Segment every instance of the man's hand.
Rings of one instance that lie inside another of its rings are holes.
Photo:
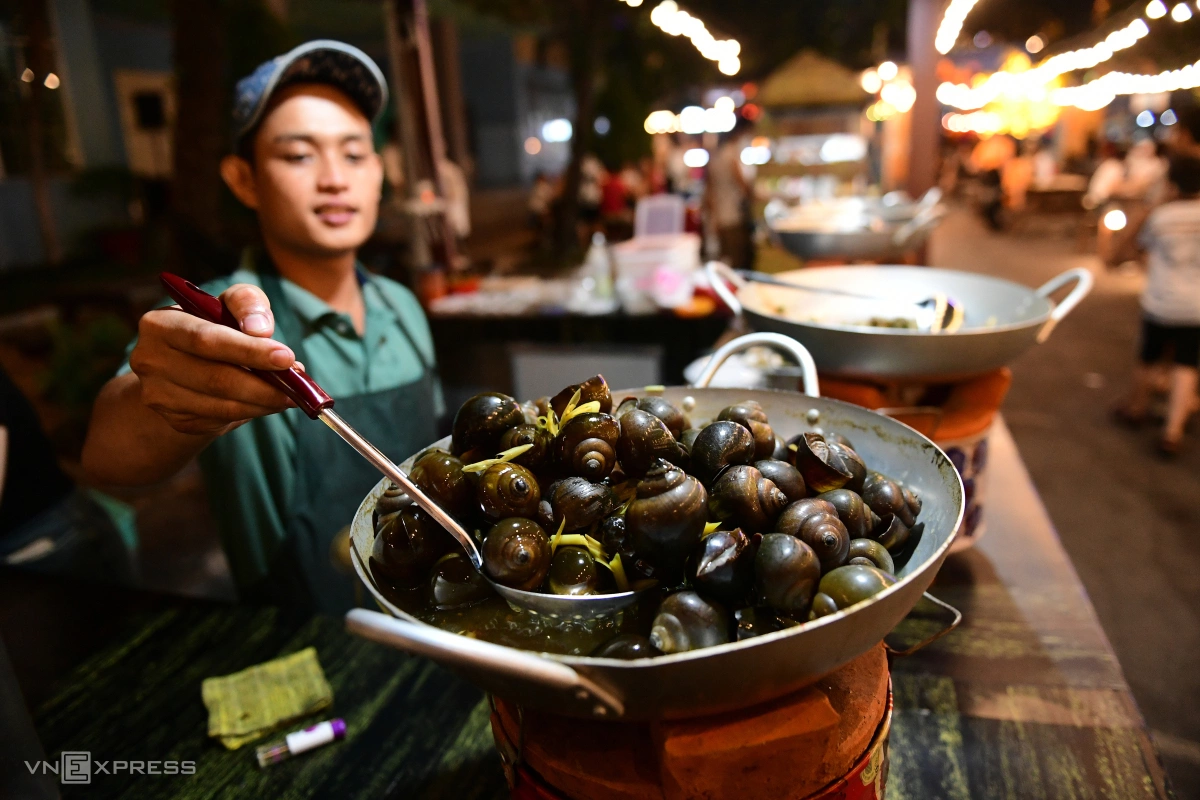
[[[220,296],[241,327],[240,332],[190,315],[176,308],[157,309],[144,315],[139,322],[139,339],[130,357],[130,367],[140,380],[141,402],[161,416],[174,430],[191,435],[219,435],[247,420],[275,413],[295,405],[282,392],[246,371],[244,367],[281,371],[295,364],[295,354],[286,346],[270,338],[275,325],[267,296],[256,286],[239,283],[224,291]]]

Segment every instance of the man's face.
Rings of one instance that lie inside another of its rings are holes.
[[[319,256],[339,255],[359,248],[373,232],[377,219],[382,181],[382,164],[373,147],[370,124],[356,105],[337,88],[316,84],[299,84],[280,90],[260,125],[254,140],[254,165],[232,156],[221,168],[227,182],[242,202],[257,211],[265,239],[294,251]]]

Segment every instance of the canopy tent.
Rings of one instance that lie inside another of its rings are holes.
[[[810,50],[803,50],[784,63],[762,82],[756,101],[767,108],[794,107],[864,105],[870,96],[860,86],[859,74]]]

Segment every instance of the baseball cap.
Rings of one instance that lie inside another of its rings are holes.
[[[379,68],[367,54],[352,45],[333,40],[312,40],[260,65],[251,74],[237,82],[233,110],[233,140],[235,149],[242,138],[258,124],[271,97],[279,89],[295,83],[318,83],[331,85],[343,91],[373,123],[377,120],[387,102],[388,92],[386,80]]]

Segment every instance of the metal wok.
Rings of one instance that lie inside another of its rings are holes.
[[[668,387],[662,394],[677,405],[689,396],[695,400],[693,419],[712,418],[728,404],[752,398],[763,405],[776,432],[786,438],[818,427],[847,434],[870,467],[903,481],[921,497],[925,531],[913,556],[899,573],[897,583],[864,603],[795,628],[706,649],[637,661],[533,653],[457,635],[420,622],[393,605],[377,590],[365,566],[373,538],[372,512],[386,485],[384,480],[363,500],[350,529],[356,570],[381,607],[395,617],[359,608],[347,613],[347,628],[354,633],[435,660],[488,691],[528,707],[571,716],[637,720],[696,716],[735,709],[776,698],[811,683],[878,644],[913,608],[932,581],[947,554],[963,515],[963,486],[955,469],[944,453],[929,440],[903,424],[851,404],[787,391]],[[705,376],[709,377],[726,357],[754,345],[781,346],[784,336],[755,334],[730,342],[715,355]],[[810,359],[801,359],[807,391],[815,395],[817,386]],[[614,391],[616,397],[645,391]],[[795,342],[787,342],[786,351],[795,352]]]
[[[945,215],[946,209],[938,203],[942,194],[935,187],[918,202],[906,202],[887,204],[863,198],[844,198],[838,201],[800,206],[785,212],[773,212],[769,206],[765,213],[768,229],[780,246],[802,259],[839,259],[853,261],[879,261],[900,260],[905,254],[921,248]]]
[[[883,297],[919,299],[941,292],[955,299],[965,309],[965,322],[957,332],[936,334],[909,329],[872,327],[865,324],[874,311],[861,301],[747,282],[723,264],[712,261],[705,267],[715,292],[752,330],[776,332],[795,338],[810,350],[821,373],[879,380],[950,381],[986,373],[1010,363],[1032,345],[1046,341],[1056,325],[1092,290],[1093,276],[1084,268],[1069,269],[1035,290],[1007,280],[978,274],[924,267],[886,266],[844,266],[803,269],[780,273],[774,277],[801,285],[830,287]],[[1076,285],[1057,305],[1049,297],[1072,282]],[[726,280],[738,287],[736,295],[727,289]]]

